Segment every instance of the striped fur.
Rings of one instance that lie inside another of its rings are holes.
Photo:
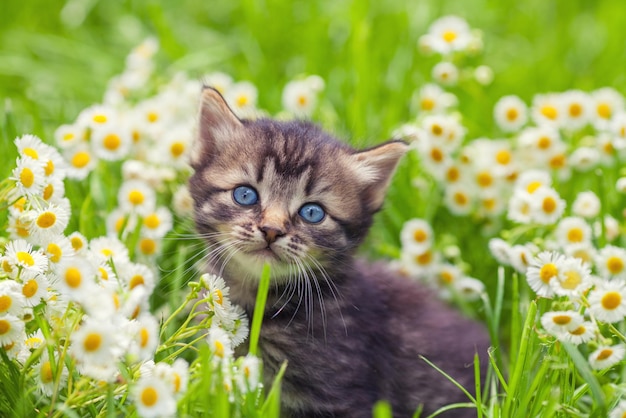
[[[468,387],[472,387],[473,371],[470,367],[475,351],[486,352],[487,338],[481,326],[461,317],[439,303],[425,290],[377,265],[369,265],[353,260],[353,253],[366,236],[374,214],[381,208],[387,187],[397,164],[408,147],[403,142],[392,141],[367,150],[357,151],[338,141],[312,124],[299,121],[281,122],[268,119],[240,122],[215,90],[204,89],[192,165],[195,171],[190,181],[190,190],[194,199],[197,229],[207,242],[207,269],[223,276],[229,285],[232,299],[250,314],[254,307],[258,275],[266,261],[272,266],[272,284],[260,341],[268,383],[284,361],[289,361],[283,384],[284,416],[370,417],[373,404],[380,399],[390,400],[397,416],[409,416],[422,403],[428,412],[446,403],[464,401],[462,393],[418,357],[423,354]],[[297,213],[305,203],[317,203],[324,208],[327,216],[318,224],[306,223]],[[239,205],[233,198],[233,189],[243,185],[255,188],[260,202],[250,206]],[[470,409],[467,415],[457,411],[448,416],[475,416]]]

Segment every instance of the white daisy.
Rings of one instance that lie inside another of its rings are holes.
[[[550,93],[548,94],[536,94],[533,98],[531,108],[531,117],[536,124],[540,126],[546,125],[552,127],[559,127],[562,123],[565,112],[563,108],[563,101],[560,94]]]
[[[316,92],[305,78],[304,80],[294,80],[287,83],[282,92],[282,105],[284,109],[297,117],[302,117],[306,118],[311,116],[317,105],[317,99]]]
[[[162,417],[173,417],[176,412],[176,403],[173,392],[167,383],[158,377],[152,376],[141,376],[132,389],[132,393],[137,412],[140,416],[145,418]]]
[[[5,257],[3,261],[3,268],[5,272],[10,273],[10,277],[15,278],[19,277],[22,281],[44,272],[48,263],[46,256],[39,250],[35,250],[31,244],[23,240],[19,239],[10,241],[5,248]],[[7,264],[5,267],[5,261]]]
[[[41,247],[46,256],[47,256],[50,267],[53,267],[65,258],[73,256],[75,251],[69,238],[62,235],[58,235],[48,240],[41,243]]]
[[[9,314],[5,314],[0,316],[0,346],[7,346],[16,342],[21,341],[25,339],[25,332],[24,334],[25,324],[21,319],[14,315]]]
[[[243,82],[238,82],[232,85],[225,94],[224,97],[235,114],[239,117],[246,118],[254,116],[257,110],[256,109],[258,94],[256,86],[250,82],[242,81]]]
[[[141,232],[142,236],[154,238],[162,238],[172,229],[173,223],[173,217],[170,211],[165,207],[158,207],[155,211],[144,216],[143,219]]]
[[[211,351],[215,357],[219,360],[226,360],[230,359],[233,355],[232,343],[230,338],[228,334],[221,328],[217,326],[213,326],[208,330],[207,340]]]
[[[578,171],[587,172],[594,168],[600,163],[601,157],[599,150],[595,148],[585,146],[581,146],[573,150],[569,158],[570,166],[574,169]]]
[[[626,400],[621,400],[611,411],[608,417],[609,418],[625,418],[626,416]]]
[[[582,218],[578,217],[565,217],[559,221],[555,230],[554,235],[558,243],[563,247],[571,245],[578,245],[587,243],[591,243],[592,237],[593,239],[591,226]]]
[[[591,272],[588,266],[582,262],[582,260],[574,258],[565,258],[559,266],[558,273],[555,279],[549,281],[555,293],[559,296],[579,297],[581,294],[592,286],[591,277]]]
[[[428,45],[431,50],[443,54],[448,54],[454,51],[461,51],[467,49],[472,41],[472,37],[469,25],[465,20],[456,16],[450,15],[439,18],[431,24],[428,30]]]
[[[533,259],[533,252],[530,245],[526,244],[527,245],[515,245],[511,247],[510,253],[509,257],[511,262],[511,266],[520,273],[525,274],[528,268],[531,264]]]
[[[470,213],[474,207],[475,196],[474,196],[472,187],[468,187],[467,184],[456,183],[448,186],[444,192],[444,204],[449,211],[455,215],[460,216],[466,215]]]
[[[151,315],[147,313],[142,313],[135,319],[128,322],[127,329],[129,335],[130,345],[128,352],[133,362],[140,361],[144,361],[153,358],[157,346],[159,342],[159,332],[160,330],[158,321]]]
[[[495,104],[493,113],[496,123],[503,132],[516,132],[527,123],[528,117],[528,110],[526,105],[517,95],[502,96]]]
[[[132,142],[131,138],[123,127],[119,125],[109,126],[103,128],[92,130],[91,140],[92,148],[94,153],[97,158],[108,161],[116,161],[125,158],[129,153],[131,148]]]
[[[0,281],[0,317],[4,315],[9,314],[18,317],[22,317],[24,312],[26,301],[20,290],[20,285],[16,282],[9,280]]]
[[[532,194],[531,205],[531,219],[535,222],[542,225],[547,225],[554,224],[562,215],[565,209],[566,204],[565,200],[561,198],[557,191],[551,187],[541,187]]]
[[[64,157],[68,164],[67,171],[67,177],[72,179],[79,180],[84,180],[96,166],[98,160],[86,144],[79,144],[81,145],[64,150]]]
[[[569,90],[561,94],[563,113],[562,126],[568,130],[575,131],[579,130],[589,123],[592,113],[593,104],[588,94],[579,90]]]
[[[402,246],[410,251],[413,251],[419,253],[426,251],[432,246],[434,239],[433,231],[430,223],[423,219],[412,219],[406,222],[405,222],[400,233],[400,238]]]
[[[599,274],[606,278],[613,279],[617,278],[622,279],[626,279],[626,250],[622,248],[611,245],[607,245],[598,252],[595,262]]]
[[[559,273],[560,267],[565,258],[560,254],[555,252],[543,251],[538,254],[532,260],[526,271],[526,278],[529,285],[536,294],[541,297],[550,298],[554,296],[554,291],[550,284],[551,281],[556,279]]]
[[[126,285],[128,289],[132,290],[138,287],[143,287],[148,294],[151,294],[156,285],[156,280],[153,272],[146,265],[137,263],[127,263],[118,268],[119,279]]]
[[[215,72],[203,76],[202,79],[203,83],[207,86],[212,87],[218,91],[222,95],[226,94],[229,89],[233,84],[234,82],[231,76],[225,73],[221,72]]]
[[[119,120],[117,112],[112,107],[98,104],[89,107],[80,112],[77,118],[77,125],[90,128],[93,130],[109,126],[115,126]]]
[[[621,344],[610,346],[601,346],[589,355],[588,361],[589,361],[591,367],[596,370],[601,370],[609,368],[623,360],[626,352],[626,348]]]
[[[596,194],[592,191],[585,191],[579,193],[576,197],[572,205],[572,213],[577,216],[585,218],[593,218],[599,215],[601,205],[600,200]]]
[[[161,362],[155,364],[152,371],[152,375],[167,383],[175,397],[180,397],[186,392],[189,380],[189,365],[183,358],[178,358],[171,365]]]
[[[99,237],[92,239],[89,243],[89,247],[90,253],[94,255],[98,263],[109,261],[112,261],[115,266],[120,266],[130,262],[129,253],[128,248],[116,237],[109,236],[107,237]]]
[[[592,124],[599,130],[607,129],[610,125],[610,121],[614,115],[622,112],[624,108],[624,97],[615,89],[608,87],[604,87],[591,92],[591,99],[593,103]]]
[[[111,364],[115,364],[123,353],[119,330],[110,320],[98,320],[88,317],[82,323],[79,328],[74,331],[70,337],[71,342],[69,351],[71,355],[83,364],[100,366]]]
[[[582,315],[574,311],[551,311],[544,313],[541,317],[541,323],[544,329],[553,336],[559,337],[564,333],[570,332],[579,328],[584,322]]]
[[[235,380],[242,393],[254,392],[259,386],[261,382],[260,370],[261,368],[261,360],[257,357],[249,354],[237,360],[237,375],[235,376]]]
[[[76,254],[81,254],[85,253],[88,249],[88,242],[85,236],[80,233],[76,231],[67,236],[70,242],[72,248]]]
[[[611,323],[619,322],[626,317],[626,285],[618,281],[611,281],[609,282],[604,282],[600,285],[590,291],[588,298],[590,312],[595,316],[598,320]]]
[[[50,284],[63,295],[74,301],[82,302],[87,295],[94,292],[98,292],[95,280],[96,274],[96,270],[92,264],[84,258],[79,256],[75,256],[66,259],[60,262],[57,267],[56,281]]]
[[[459,79],[459,70],[452,62],[443,61],[438,63],[432,68],[431,73],[432,78],[439,83],[446,86],[453,86],[457,84]]]
[[[75,147],[79,144],[85,140],[86,132],[86,128],[77,124],[65,124],[60,126],[55,130],[54,135],[55,141],[57,146],[62,149],[66,149]]]
[[[39,244],[50,241],[63,233],[68,224],[70,216],[70,213],[61,206],[53,204],[49,204],[39,209],[36,209],[28,213],[31,219],[32,219],[30,223],[30,236]]]
[[[458,100],[454,95],[443,90],[439,85],[432,83],[427,83],[420,88],[419,91],[415,92],[413,100],[414,106],[418,112],[441,113],[457,105]]]
[[[37,306],[41,301],[46,299],[48,295],[48,288],[49,284],[47,279],[45,275],[35,275],[34,277],[24,280],[21,284],[21,292],[24,298],[26,305],[32,307]]]
[[[16,164],[16,168],[13,169],[11,179],[16,180],[16,186],[20,195],[27,196],[40,196],[43,191],[46,182],[45,172],[42,163],[27,156],[24,156],[17,159]]]
[[[154,190],[144,182],[140,180],[128,180],[121,185],[118,192],[118,202],[121,208],[127,212],[136,213],[140,215],[145,215],[153,212],[156,207],[156,194]]]
[[[597,327],[594,322],[588,321],[583,321],[578,327],[567,330],[556,337],[560,340],[576,345],[587,343],[595,338],[597,333]]]

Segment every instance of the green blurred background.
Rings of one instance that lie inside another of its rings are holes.
[[[273,113],[281,111],[281,92],[286,82],[301,74],[319,74],[327,83],[322,96],[329,111],[321,122],[340,136],[358,145],[378,143],[389,137],[394,129],[417,116],[410,105],[413,92],[431,79],[430,70],[440,57],[421,55],[416,43],[436,18],[449,14],[458,14],[483,33],[484,52],[464,62],[468,66],[489,65],[495,73],[494,81],[486,86],[467,81],[449,89],[459,97],[459,106],[469,138],[501,136],[493,123],[492,106],[503,94],[519,94],[528,104],[534,94],[578,88],[588,91],[608,85],[626,93],[626,39],[624,35],[623,0],[502,1],[492,0],[399,0],[370,1],[308,0],[172,1],[142,0],[0,0],[0,133],[3,163],[14,159],[13,137],[31,132],[50,142],[56,126],[73,121],[81,109],[101,101],[108,79],[122,71],[127,53],[149,35],[160,39],[157,75],[166,81],[175,71],[185,71],[194,78],[216,70],[231,74],[235,80],[250,80],[259,88],[259,106]],[[464,260],[473,266],[470,273],[491,283],[495,280],[495,261],[485,260],[484,225],[457,220],[439,209],[439,191],[419,191],[411,186],[419,165],[405,163],[398,173],[384,212],[378,217],[367,249],[378,255],[397,256],[398,232],[405,220],[418,216],[432,221],[441,239],[460,247]],[[2,163],[0,174],[5,178],[14,165]]]
[[[492,67],[497,77],[489,87],[464,86],[452,90],[461,98],[461,109],[471,136],[495,136],[490,107],[502,94],[518,94],[527,101],[537,92],[558,91],[576,87],[588,90],[607,85],[626,90],[626,39],[624,35],[623,0],[502,1],[492,0],[396,0],[374,1],[309,0],[173,1],[141,0],[2,0],[0,7],[0,96],[3,108],[12,106],[18,133],[31,132],[47,137],[62,122],[71,121],[82,108],[100,101],[108,79],[123,69],[125,55],[144,38],[154,34],[161,42],[161,70],[184,70],[195,76],[218,70],[230,73],[236,80],[250,80],[259,87],[260,106],[274,113],[280,109],[280,93],[286,81],[299,74],[319,74],[328,82],[324,95],[336,109],[335,131],[366,144],[383,140],[400,123],[414,116],[408,106],[412,92],[429,79],[430,70],[438,58],[421,56],[416,43],[434,19],[448,13],[465,17],[471,26],[483,31],[485,48],[474,64],[484,63]]]

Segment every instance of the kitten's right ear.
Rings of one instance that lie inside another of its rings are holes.
[[[214,88],[205,86],[202,91],[200,105],[197,132],[190,158],[192,167],[196,168],[212,158],[229,139],[238,133],[242,129],[243,125],[230,108],[221,94]]]

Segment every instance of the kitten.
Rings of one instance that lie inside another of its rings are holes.
[[[259,341],[266,382],[270,382],[283,362],[288,362],[282,385],[283,415],[290,417],[371,417],[374,403],[382,399],[389,401],[396,417],[409,417],[423,404],[425,415],[446,404],[469,401],[461,391],[418,356],[423,355],[471,390],[474,386],[473,356],[478,351],[485,365],[488,339],[482,326],[460,316],[443,305],[428,291],[406,278],[397,276],[380,265],[370,265],[354,259],[353,254],[366,235],[374,214],[381,208],[386,190],[398,162],[408,148],[404,142],[392,141],[364,151],[356,151],[309,123],[299,121],[281,122],[268,119],[249,121],[237,118],[217,91],[206,87],[202,94],[197,137],[192,154],[192,163],[195,173],[190,180],[190,189],[194,199],[197,230],[206,241],[210,271],[223,276],[230,288],[231,299],[251,316],[257,291],[257,280],[265,262],[271,265],[271,287]],[[455,409],[446,416],[477,416],[474,409]]]

